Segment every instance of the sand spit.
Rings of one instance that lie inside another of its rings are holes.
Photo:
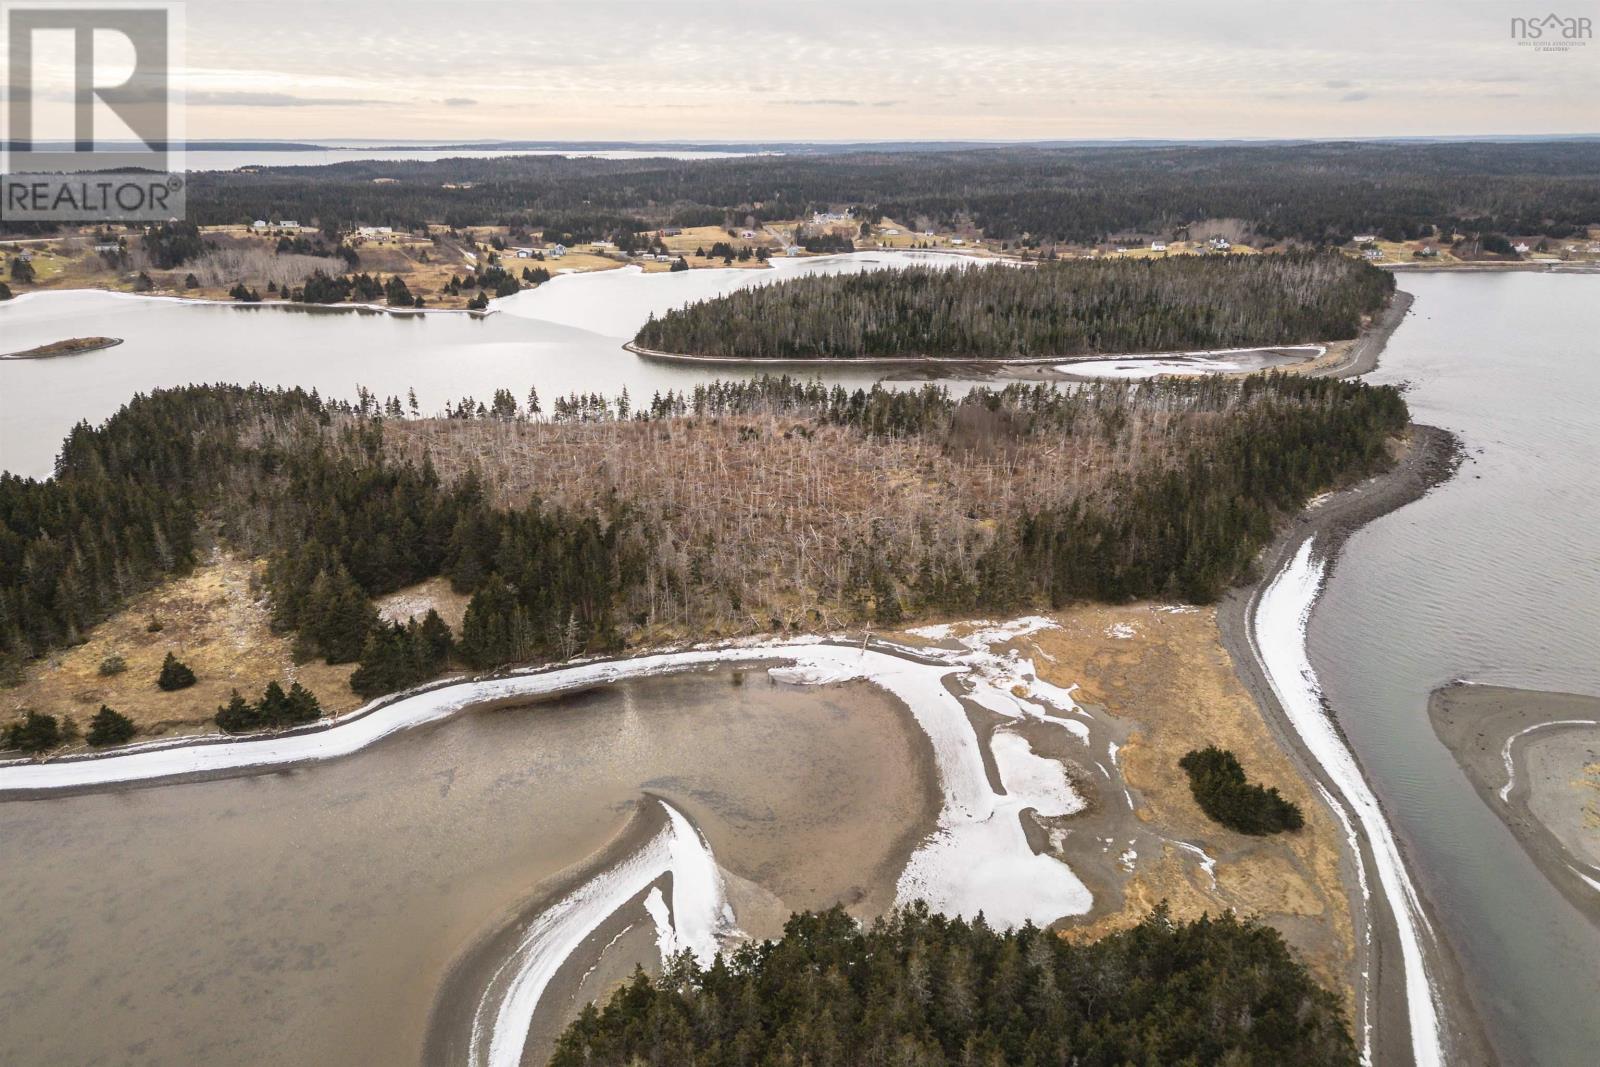
[[[1436,689],[1429,699],[1429,719],[1438,738],[1453,754],[1481,799],[1500,817],[1544,875],[1590,921],[1600,926],[1600,697],[1459,683]]]

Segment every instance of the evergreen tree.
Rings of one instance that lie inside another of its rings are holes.
[[[260,718],[256,708],[242,697],[238,691],[234,689],[229,704],[218,708],[215,718],[217,725],[227,733],[242,733],[261,728]]]
[[[359,659],[368,632],[375,623],[376,614],[365,593],[341,563],[330,571],[322,570],[312,582],[300,615],[300,627],[303,635],[317,652],[330,664],[349,662]]]
[[[170,650],[166,655],[156,683],[162,691],[176,691],[195,685],[196,678],[192,670],[177,659]]]
[[[9,724],[0,734],[0,748],[15,749],[30,753],[38,753],[57,747],[64,739],[62,727],[55,716],[29,710],[22,721]]]
[[[292,684],[285,700],[282,724],[293,725],[313,722],[321,717],[322,711],[319,703],[313,694],[297,681]]]
[[[132,721],[125,716],[106,705],[102,704],[91,720],[90,727],[86,739],[89,745],[96,747],[125,743],[135,735],[136,730]]]
[[[498,575],[491,575],[472,598],[466,610],[462,626],[461,654],[471,666],[482,669],[508,662],[512,655],[514,618],[518,605],[513,589]]]

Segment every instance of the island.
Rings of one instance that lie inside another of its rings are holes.
[[[122,338],[102,337],[97,336],[72,338],[57,341],[10,353],[0,354],[0,359],[15,360],[55,358],[83,354],[115,346],[122,343]]]

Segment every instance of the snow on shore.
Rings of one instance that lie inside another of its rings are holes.
[[[551,670],[522,671],[495,678],[456,682],[373,702],[313,730],[260,737],[181,739],[147,743],[116,754],[39,762],[22,760],[0,763],[0,794],[108,787],[198,775],[214,775],[333,759],[351,755],[394,733],[443,719],[473,705],[498,700],[549,695],[560,691],[727,662],[772,658],[792,660],[798,665],[824,667],[862,656],[858,650],[816,644],[760,645],[678,651],[623,660],[583,663]],[[875,664],[882,660],[885,674],[904,661],[879,653],[867,652]]]
[[[979,739],[961,703],[945,685],[946,677],[960,675],[972,700],[1006,718],[1053,722],[1087,739],[1085,724],[1056,713],[1076,710],[1068,691],[1038,680],[1030,660],[990,651],[988,646],[1052,625],[1047,619],[1030,618],[980,629],[961,639],[962,650],[916,650],[942,662],[928,664],[873,649],[818,643],[754,643],[731,647],[693,649],[443,685],[349,713],[318,730],[261,738],[152,743],[114,756],[0,764],[0,795],[104,787],[300,764],[348,756],[396,732],[437,721],[482,702],[528,697],[727,662],[778,659],[788,664],[771,670],[775,679],[804,685],[865,679],[901,700],[932,743],[942,799],[939,828],[914,856],[900,882],[900,899],[927,899],[933,906],[971,916],[982,910],[994,923],[1013,926],[1029,919],[1041,925],[1090,909],[1092,895],[1064,862],[1032,852],[1022,828],[1019,812],[1030,807],[1043,814],[1066,813],[1081,805],[1060,767],[1033,754],[1020,737],[998,740],[996,756],[1005,792],[991,788]],[[1040,769],[1047,764],[1058,768],[1053,777]]]
[[[1252,622],[1251,640],[1275,695],[1303,743],[1337,787],[1345,802],[1332,805],[1343,820],[1346,803],[1364,832],[1375,859],[1380,884],[1393,913],[1403,961],[1413,1054],[1418,1067],[1434,1067],[1443,1063],[1443,1043],[1435,988],[1428,973],[1423,941],[1430,927],[1387,820],[1348,748],[1336,732],[1323,707],[1320,687],[1306,651],[1306,630],[1310,613],[1325,578],[1326,560],[1313,555],[1313,538],[1307,538],[1291,561],[1276,575],[1261,595]]]
[[[721,873],[702,835],[684,815],[662,800],[668,824],[631,856],[599,874],[538,915],[492,977],[475,1008],[467,1061],[474,1067],[519,1067],[538,1001],[561,966],[606,919],[665,874],[672,874],[672,905],[670,917],[658,887],[652,890],[646,906],[658,928],[658,939],[663,955],[687,949],[703,964],[710,965],[722,937],[734,935]]]
[[[1039,756],[1021,734],[1003,727],[993,734],[990,750],[1003,788],[994,789],[986,772],[982,744],[962,703],[946,684],[953,675],[972,701],[1008,719],[1054,722],[1086,742],[1088,733],[1069,691],[1039,680],[1029,659],[989,648],[1054,623],[1033,617],[979,629],[959,639],[961,649],[906,649],[930,663],[879,650],[811,641],[755,643],[680,651],[450,683],[370,705],[315,730],[271,737],[156,742],[111,756],[0,764],[0,795],[108,787],[315,762],[351,755],[393,733],[446,718],[474,705],[734,662],[783,661],[769,671],[775,680],[799,685],[868,680],[902,701],[932,744],[942,800],[938,829],[918,847],[898,881],[899,900],[923,899],[937,909],[972,917],[981,912],[995,925],[1045,924],[1090,910],[1093,895],[1064,862],[1032,851],[1020,820],[1025,808],[1044,816],[1068,815],[1084,806],[1059,762]],[[505,1067],[519,1062],[533,1011],[559,967],[606,918],[669,871],[673,876],[671,920],[658,889],[646,901],[663,953],[687,948],[706,961],[734,927],[718,869],[703,838],[687,819],[668,805],[669,826],[633,855],[590,880],[537,917],[493,977],[476,1011],[471,1040],[471,1063]]]

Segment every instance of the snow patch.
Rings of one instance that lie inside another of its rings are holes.
[[[1306,538],[1295,555],[1262,593],[1253,617],[1251,639],[1271,687],[1300,738],[1343,795],[1364,830],[1378,868],[1379,880],[1394,916],[1402,955],[1414,1060],[1424,1067],[1443,1063],[1443,1047],[1437,991],[1428,971],[1422,939],[1431,932],[1418,894],[1403,863],[1397,843],[1381,809],[1347,746],[1338,736],[1323,709],[1320,687],[1306,652],[1306,624],[1325,577],[1326,561],[1313,555],[1313,538]]]
[[[1506,803],[1513,788],[1515,772],[1513,758],[1513,746],[1515,741],[1528,734],[1544,728],[1560,726],[1600,726],[1600,721],[1592,720],[1555,720],[1529,726],[1509,736],[1504,742],[1501,755],[1506,773],[1506,781],[1497,793],[1501,802]]]

